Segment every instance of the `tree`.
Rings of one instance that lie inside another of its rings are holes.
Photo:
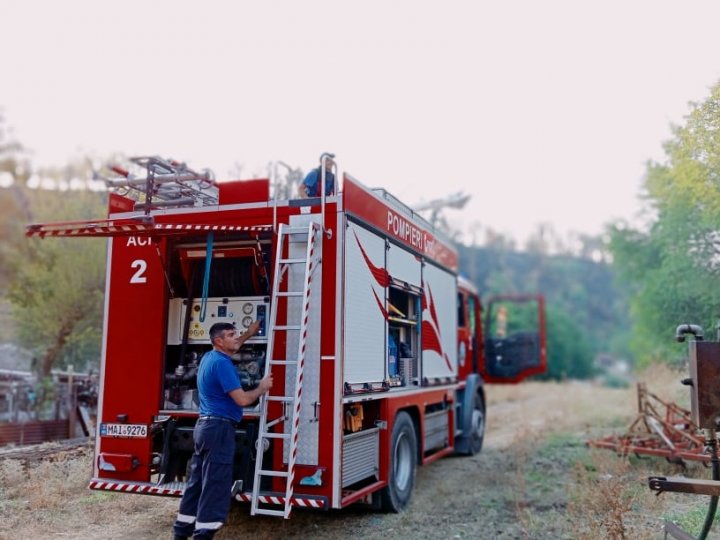
[[[549,254],[540,249],[543,245],[537,242],[533,251],[519,252],[514,250],[511,243],[503,242],[482,246],[459,246],[461,269],[469,269],[469,277],[478,287],[483,297],[504,293],[543,294],[547,303],[547,322],[549,378],[593,376],[593,360],[599,354],[627,358],[627,291],[617,284],[614,268],[600,257],[593,257],[589,251],[586,258],[564,254]],[[588,238],[583,241],[588,244],[599,244],[600,240]]]
[[[18,336],[26,347],[32,348],[39,360],[38,371],[41,376],[47,376],[55,365],[71,363],[82,369],[88,360],[99,359],[105,269],[105,241],[101,239],[55,239],[29,239],[13,256],[16,273],[8,295],[13,305],[13,315],[18,328]],[[105,211],[105,195],[88,191],[71,191],[31,190],[23,185],[22,189],[31,203],[30,218],[35,221],[92,219],[102,216]]]
[[[13,252],[20,246],[23,237],[22,228],[22,223],[27,220],[29,210],[27,199],[21,187],[27,177],[29,166],[22,145],[15,140],[1,113],[0,116],[0,291],[5,290],[5,285],[12,277],[12,269],[9,261]]]
[[[644,185],[649,223],[647,230],[633,229],[622,223],[609,227],[610,245],[616,266],[632,290],[631,309],[634,326],[631,346],[638,357],[645,363],[658,358],[672,356],[680,352],[672,342],[675,327],[681,323],[695,323],[712,328],[720,315],[720,289],[717,285],[720,274],[720,84],[713,86],[709,97],[703,103],[692,103],[685,125],[673,127],[673,138],[664,145],[666,159],[664,163],[648,162]]]
[[[13,254],[23,247],[24,241],[22,225],[27,221],[28,209],[28,202],[21,188],[29,170],[28,161],[22,146],[14,137],[11,130],[0,111],[0,341],[13,341],[16,337],[16,330],[10,314],[11,307],[6,297],[7,291],[14,274]]]
[[[568,378],[585,379],[594,375],[593,363],[594,353],[587,335],[573,318],[565,311],[554,306],[547,306],[547,337],[548,371],[539,378],[556,380]]]

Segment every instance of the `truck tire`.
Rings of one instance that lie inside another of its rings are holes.
[[[396,513],[402,511],[410,501],[414,485],[417,461],[417,439],[413,422],[408,412],[401,411],[396,416],[392,431],[389,461],[389,474],[388,485],[381,491],[381,502],[383,511]]]
[[[479,393],[475,393],[474,398],[474,404],[472,413],[470,433],[469,434],[469,446],[467,455],[471,456],[478,454],[481,450],[483,445],[486,422],[485,405],[483,398]]]

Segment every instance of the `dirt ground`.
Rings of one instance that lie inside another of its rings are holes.
[[[636,388],[612,389],[590,383],[573,381],[562,383],[528,382],[517,386],[488,386],[488,423],[484,449],[476,457],[450,457],[418,469],[414,494],[409,508],[401,514],[383,514],[358,507],[341,511],[319,512],[294,510],[290,521],[267,517],[249,517],[249,506],[234,504],[228,523],[215,538],[382,538],[386,537],[430,539],[435,538],[549,539],[568,538],[663,538],[662,525],[666,519],[678,520],[697,535],[705,515],[707,497],[668,493],[658,497],[647,488],[647,476],[680,474],[679,468],[659,459],[620,458],[610,451],[586,449],[586,439],[621,432],[637,414]],[[15,460],[0,461],[0,538],[93,538],[138,539],[171,538],[171,529],[179,500],[88,491],[86,487],[91,468],[90,452],[63,460],[45,461],[27,468]],[[687,390],[678,383],[681,375],[661,368],[642,376],[649,390],[666,399],[687,406]],[[709,470],[691,462],[688,474],[709,479]]]

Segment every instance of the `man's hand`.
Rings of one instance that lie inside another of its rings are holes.
[[[260,390],[261,388],[261,394],[267,392],[272,388],[273,384],[273,376],[270,372],[260,381],[259,386]]]
[[[255,335],[258,331],[260,327],[260,322],[259,320],[255,320],[247,329],[245,333],[243,334],[246,335],[248,339],[249,338]]]
[[[256,320],[241,334],[237,336],[237,344],[238,348],[242,346],[246,341],[254,336],[258,331],[260,327],[260,321]]]
[[[272,374],[268,374],[262,379],[260,381],[257,387],[251,390],[245,391],[241,388],[238,388],[232,391],[228,394],[237,404],[243,407],[248,407],[253,406],[261,395],[267,392],[273,385],[273,378]]]

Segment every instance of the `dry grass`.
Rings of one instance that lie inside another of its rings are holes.
[[[511,481],[513,487],[512,491],[515,515],[522,532],[524,538],[529,538],[530,518],[530,514],[528,511],[527,490],[526,471],[524,465],[530,459],[531,449],[528,443],[531,438],[530,433],[526,430],[518,433],[511,447],[511,452],[513,467]]]
[[[75,538],[82,537],[105,538],[155,538],[137,533],[137,526],[148,520],[148,515],[141,512],[149,506],[157,506],[158,512],[157,517],[171,524],[177,507],[177,499],[168,501],[100,492],[90,492],[87,487],[92,465],[91,449],[82,455],[43,461],[33,465],[26,465],[16,460],[0,460],[0,538]],[[107,530],[115,532],[108,535]],[[116,527],[118,521],[122,526]]]
[[[507,448],[512,460],[511,480],[515,517],[524,538],[534,538],[542,528],[533,505],[539,504],[531,492],[538,489],[537,483],[529,485],[525,464],[533,462],[533,453],[555,435],[564,436],[569,434],[576,439],[585,440],[613,433],[621,433],[637,415],[637,390],[635,385],[625,388],[607,388],[589,382],[570,381],[566,382],[531,382],[518,386],[491,386],[487,388],[488,402],[492,414],[489,418],[488,432],[493,434],[489,445]],[[704,498],[689,499],[684,495],[668,494],[658,497],[647,486],[647,476],[680,474],[680,469],[659,459],[645,460],[622,458],[607,450],[583,450],[579,460],[567,465],[573,470],[567,475],[568,491],[566,535],[570,538],[593,539],[657,538],[664,518],[672,508],[681,512],[704,504]],[[689,391],[679,383],[684,374],[662,365],[650,367],[636,379],[662,399],[688,407]],[[709,472],[696,462],[685,474],[706,478]],[[564,475],[563,470],[553,470],[550,464],[547,473]],[[527,441],[535,441],[534,449]]]
[[[587,463],[577,463],[573,471],[574,478],[568,510],[568,515],[578,526],[576,537],[581,540],[607,538],[612,540],[654,538],[661,525],[664,501],[655,496],[647,487],[647,473],[631,465],[628,459],[624,459],[606,451],[592,450]]]
[[[608,388],[589,381],[543,382],[530,381],[519,385],[487,385],[486,392],[488,406],[493,411],[488,416],[488,433],[492,433],[494,443],[509,444],[517,431],[527,429],[541,433],[584,429],[609,428],[617,432],[637,415],[637,391],[634,385],[624,388]],[[661,364],[650,368],[637,377],[637,382],[644,382],[649,390],[665,400],[678,402],[682,406],[687,406],[689,395],[687,388],[678,383],[684,375]],[[499,433],[506,437],[495,437]]]
[[[285,537],[322,538],[350,537],[383,538],[390,534],[397,537],[434,538],[441,537],[554,538],[659,538],[663,518],[704,507],[706,498],[669,493],[657,498],[647,487],[647,476],[678,474],[678,470],[663,461],[620,458],[610,451],[589,451],[582,444],[587,438],[622,432],[638,412],[636,388],[612,389],[589,383],[569,382],[531,382],[513,386],[488,386],[488,431],[484,453],[472,458],[442,460],[420,470],[418,488],[410,508],[402,515],[375,514],[362,509],[328,513],[296,512],[290,522],[268,518],[250,518],[246,506],[234,506],[228,523],[217,537],[232,538],[241,535],[256,538]],[[86,488],[92,468],[91,450],[82,455],[26,466],[15,460],[0,460],[0,538],[108,538],[149,539],[169,537],[179,500],[91,491]],[[641,375],[649,390],[665,400],[683,403],[688,391],[678,383],[682,374],[657,366]],[[707,478],[709,473],[703,467],[691,467],[691,474]]]

